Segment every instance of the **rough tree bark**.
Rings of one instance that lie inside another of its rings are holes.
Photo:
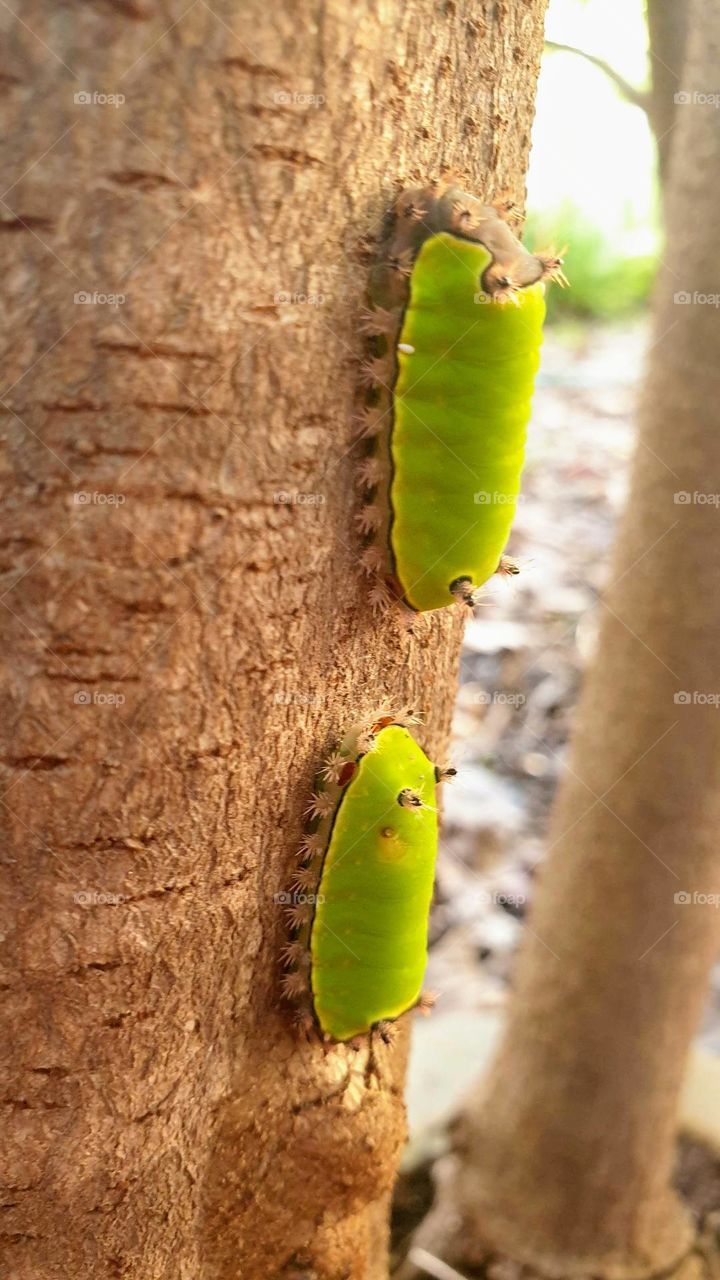
[[[669,187],[667,265],[661,270],[656,301],[655,335],[642,403],[640,437],[628,504],[603,605],[598,653],[579,709],[572,756],[558,801],[550,848],[519,969],[506,1033],[486,1089],[463,1126],[458,1154],[445,1169],[445,1187],[420,1239],[465,1269],[498,1250],[551,1276],[637,1277],[668,1272],[694,1247],[691,1222],[669,1188],[679,1091],[688,1049],[720,938],[718,912],[706,896],[720,892],[717,839],[720,822],[720,718],[718,714],[717,639],[720,629],[720,541],[716,532],[720,482],[720,331],[714,302],[720,295],[714,216],[720,194],[720,135],[713,106],[684,106],[677,127]],[[708,0],[696,0],[685,79],[689,91],[707,92],[720,51],[720,11]]]
[[[387,1199],[404,1134],[404,1042],[383,1054],[374,1077],[363,1053],[298,1046],[277,994],[282,914],[273,898],[286,884],[315,767],[349,720],[386,700],[423,706],[428,750],[443,754],[463,618],[450,612],[418,620],[411,634],[371,617],[359,573],[353,524],[352,401],[359,347],[354,326],[364,287],[363,245],[398,187],[451,167],[489,198],[507,189],[521,203],[545,4],[376,0],[351,8],[342,0],[279,10],[263,1],[97,0],[81,5],[29,0],[15,21],[4,5],[7,133],[14,133],[1,212],[9,311],[1,409],[7,446],[2,616],[12,671],[3,689],[3,810],[8,830],[3,991],[6,1021],[3,1257],[13,1280],[104,1277],[382,1277]]]

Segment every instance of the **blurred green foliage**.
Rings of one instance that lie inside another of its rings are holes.
[[[558,250],[568,246],[564,256],[564,269],[571,285],[566,290],[552,284],[547,290],[548,320],[592,319],[609,321],[623,319],[641,310],[647,303],[657,267],[657,254],[647,252],[630,255],[615,248],[597,225],[590,222],[570,204],[561,207],[552,214],[544,213],[542,217],[528,215],[522,240],[529,247],[538,251],[550,245]]]

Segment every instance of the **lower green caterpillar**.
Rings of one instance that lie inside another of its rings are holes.
[[[436,785],[456,771],[435,768],[407,729],[419,720],[410,712],[394,715],[383,711],[367,723],[351,730],[322,770],[308,813],[312,827],[301,848],[302,865],[293,883],[288,919],[294,937],[283,952],[286,969],[282,991],[297,1004],[297,1023],[304,1033],[318,1032],[326,1041],[344,1042],[376,1029],[386,1036],[391,1023],[413,1007],[428,1008],[430,998],[420,995],[427,955],[428,914],[433,890],[438,833]]]
[[[371,278],[370,293],[375,308],[364,315],[363,328],[372,341],[374,356],[362,368],[367,391],[364,432],[371,444],[360,470],[361,483],[371,492],[357,519],[367,541],[360,562],[374,580],[372,604],[381,607],[395,597],[414,611],[433,610],[459,600],[473,606],[477,590],[494,572],[517,573],[514,562],[503,556],[517,502],[534,378],[538,365],[545,307],[543,279],[554,278],[563,283],[562,259],[550,253],[532,256],[520,243],[496,210],[450,185],[405,192],[396,203],[393,224]]]

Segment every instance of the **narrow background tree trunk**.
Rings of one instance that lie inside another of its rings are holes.
[[[451,1165],[437,1210],[422,1234],[461,1266],[500,1250],[553,1276],[641,1276],[668,1271],[691,1245],[691,1225],[669,1189],[679,1092],[690,1041],[700,1015],[709,972],[720,941],[720,916],[711,899],[720,892],[720,732],[718,658],[720,627],[720,431],[720,330],[716,304],[720,291],[714,212],[720,199],[720,131],[713,106],[680,106],[668,197],[668,241],[657,291],[655,334],[642,404],[640,441],[609,587],[605,593],[597,657],[584,689],[570,763],[559,795],[550,847],[521,960],[504,1041],[476,1112],[462,1125],[456,1168]],[[696,0],[693,11],[689,59],[683,82],[690,91],[707,92],[720,56],[720,12],[709,0]]]
[[[4,801],[10,848],[5,891],[6,1133],[2,1150],[4,1271],[17,1280],[306,1276],[383,1277],[386,1203],[404,1136],[404,1038],[369,1073],[366,1054],[298,1046],[277,994],[282,913],[273,897],[286,886],[316,765],[350,720],[385,701],[423,706],[427,749],[441,756],[447,734],[463,618],[451,611],[417,620],[410,634],[372,617],[355,561],[352,409],[367,246],[397,188],[453,166],[487,198],[508,189],[521,204],[544,5],[385,0],[352,7],[338,0],[315,6],[121,0],[64,6],[31,0],[14,22],[5,9],[7,132],[13,134],[0,222],[9,310],[1,408],[7,445],[2,617],[11,669],[2,698]]]
[[[649,35],[651,86],[649,102],[649,116],[657,140],[660,181],[663,190],[670,170],[670,156],[674,141],[678,105],[681,109],[684,104],[676,102],[676,95],[686,90],[682,79],[688,35],[690,0],[647,0],[647,16]]]

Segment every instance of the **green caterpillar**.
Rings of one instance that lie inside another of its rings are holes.
[[[458,600],[473,606],[477,590],[494,572],[517,573],[517,566],[503,555],[517,503],[534,378],[538,365],[545,309],[543,279],[564,280],[559,256],[527,253],[498,212],[458,189],[441,185],[402,194],[395,207],[393,224],[380,261],[372,273],[370,292],[375,308],[366,314],[362,327],[371,337],[375,354],[363,367],[368,392],[363,431],[372,441],[360,471],[361,483],[371,492],[357,519],[367,542],[360,562],[374,580],[372,604],[382,606],[395,597],[415,611],[433,610]]]
[[[426,962],[428,917],[433,887],[438,835],[436,785],[455,771],[434,768],[407,728],[418,720],[411,712],[395,715],[384,712],[350,731],[321,772],[321,781],[307,813],[314,828],[301,847],[302,866],[293,883],[288,919],[294,936],[283,952],[287,968],[282,991],[297,1004],[297,1023],[306,1034],[316,1029],[325,1040],[343,1042],[378,1028],[385,1035],[393,1021],[413,1007],[425,1008],[429,1001],[420,994]]]

